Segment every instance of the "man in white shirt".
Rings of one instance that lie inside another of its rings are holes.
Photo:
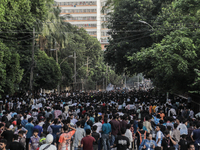
[[[99,122],[99,118],[97,116],[95,119],[95,123],[92,125],[95,126],[96,124],[97,128],[96,132],[100,134],[101,137],[101,135],[100,131],[102,130],[102,124],[103,123]]]
[[[168,112],[168,116],[172,116],[170,115],[175,116],[176,116],[176,111],[173,107],[172,109],[172,106],[170,106],[170,110]]]
[[[161,147],[161,143],[164,136],[162,132],[160,130],[160,125],[157,125],[156,128],[157,132],[156,137],[156,143],[158,147]]]

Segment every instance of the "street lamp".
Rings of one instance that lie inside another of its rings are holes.
[[[153,31],[155,29],[148,23],[144,21],[141,20],[137,20],[141,23],[146,24],[150,27],[152,28]]]

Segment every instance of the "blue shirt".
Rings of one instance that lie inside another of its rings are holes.
[[[33,132],[36,128],[37,129],[39,130],[38,136],[42,135],[41,134],[42,131],[43,133],[43,128],[41,126],[37,125],[33,128]]]
[[[90,125],[86,124],[88,123],[86,122],[85,121],[84,130],[88,129],[92,130],[91,129]]]
[[[94,124],[94,120],[95,121],[93,117],[90,117],[90,119]]]
[[[24,127],[25,127],[25,125],[29,122],[25,119],[21,121],[21,125]]]
[[[53,133],[52,134],[54,138],[55,139],[57,135],[58,132],[60,132],[60,128],[63,126],[59,125],[53,125],[51,126]]]
[[[147,150],[153,150],[154,150],[153,146],[155,146],[156,148],[157,145],[155,141],[154,140],[150,140],[146,139],[145,140],[144,139],[139,147],[139,150],[143,150],[142,149],[144,146],[145,145]],[[149,149],[149,148],[150,148],[151,149]]]
[[[102,134],[109,134],[111,131],[111,127],[110,123],[104,123],[102,126]]]
[[[17,115],[17,113],[15,112],[11,114],[12,119],[14,116],[15,115]]]
[[[160,119],[155,117],[154,116],[154,121],[156,125],[159,123]]]
[[[25,127],[28,131],[26,137],[26,138],[30,138],[32,136],[33,132],[34,125],[31,123],[27,123],[25,126]]]

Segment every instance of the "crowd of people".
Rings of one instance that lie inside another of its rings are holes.
[[[199,150],[200,146],[200,113],[195,115],[191,105],[191,98],[185,99],[178,97],[172,97],[166,100],[166,96],[158,93],[153,90],[141,91],[132,90],[128,91],[119,91],[101,92],[64,92],[58,96],[54,93],[46,94],[39,94],[30,98],[26,96],[14,97],[7,97],[0,101],[1,122],[0,123],[0,149],[3,150],[115,150],[113,149],[122,150],[162,150],[188,150]]]

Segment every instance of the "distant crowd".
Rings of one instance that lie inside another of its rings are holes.
[[[0,149],[3,150],[116,150],[162,150],[200,150],[200,113],[195,114],[191,106],[191,98],[184,99],[176,96],[166,99],[166,96],[158,93],[153,90],[142,91],[132,90],[131,91],[117,90],[118,91],[100,92],[78,92],[68,91],[58,95],[54,93],[46,94],[39,94],[31,97],[25,96],[6,97],[0,101]]]

